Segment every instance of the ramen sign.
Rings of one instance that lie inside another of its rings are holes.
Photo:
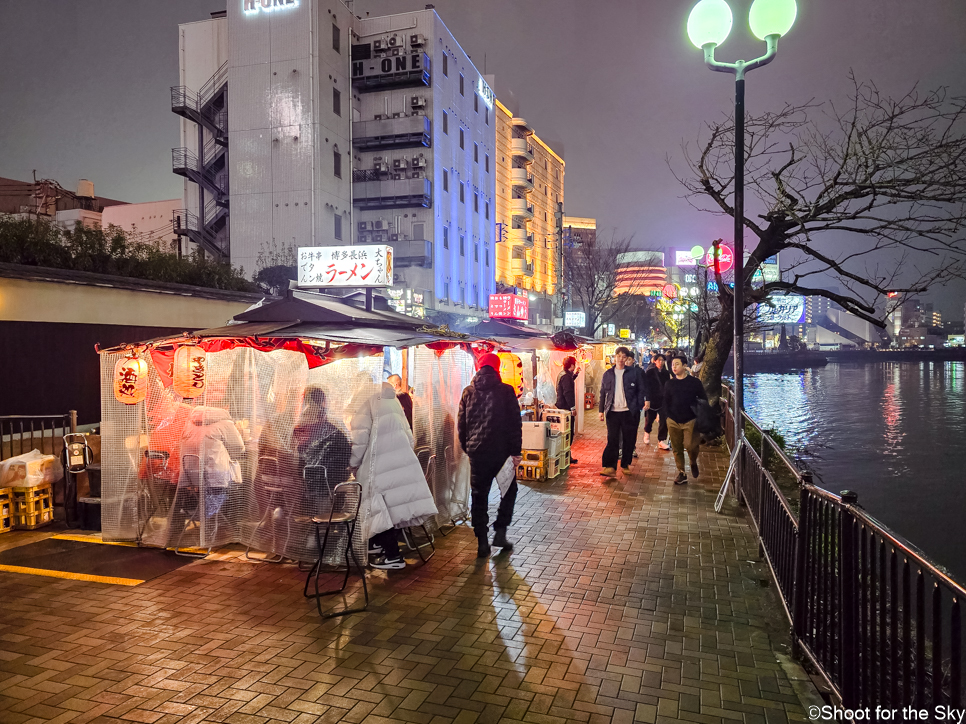
[[[303,247],[298,249],[298,286],[302,288],[347,287],[386,287],[392,285],[393,273],[393,251],[391,246],[366,244],[355,246]]]

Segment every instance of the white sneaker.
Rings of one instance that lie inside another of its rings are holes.
[[[666,441],[661,441],[658,445],[659,449],[667,451],[671,450],[671,448],[670,444]]]
[[[644,444],[649,444],[651,443],[650,434],[651,433],[643,433],[643,440]]]

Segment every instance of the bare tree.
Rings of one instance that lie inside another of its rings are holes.
[[[746,306],[750,306],[777,292],[827,297],[855,315],[883,328],[887,316],[903,299],[963,275],[966,259],[963,231],[966,220],[966,98],[949,96],[944,89],[924,94],[914,90],[895,101],[882,95],[873,84],[857,82],[853,75],[854,92],[844,110],[829,104],[786,105],[781,111],[746,117],[746,189],[762,213],[743,218],[750,255],[734,277],[743,281]],[[676,176],[688,191],[687,198],[696,208],[734,217],[734,117],[709,125],[710,137],[696,148],[683,147],[689,172]],[[718,283],[720,311],[712,327],[701,376],[710,393],[719,394],[722,369],[731,350],[733,330],[733,295],[729,285]],[[780,252],[789,263],[781,279],[752,288],[751,279],[764,261]],[[832,290],[833,283],[846,291]]]
[[[605,324],[624,314],[640,300],[640,295],[644,293],[643,284],[647,272],[638,265],[622,264],[622,256],[631,253],[632,237],[618,238],[615,233],[608,242],[601,239],[564,248],[563,256],[564,268],[564,293],[568,295],[574,306],[581,308],[586,314],[585,334],[592,336]]]

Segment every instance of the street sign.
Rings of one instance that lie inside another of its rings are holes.
[[[620,338],[625,339],[629,339],[630,337],[630,330],[628,329],[620,329],[619,334]]]
[[[367,245],[352,246],[302,247],[298,249],[298,287],[305,288],[346,287],[386,287],[391,285],[393,276],[393,248],[388,245]]]
[[[614,324],[608,324],[607,327],[607,335],[612,337],[615,333],[616,328]]]

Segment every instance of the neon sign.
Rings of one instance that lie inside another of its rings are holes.
[[[243,0],[243,11],[245,14],[252,15],[262,12],[269,12],[286,9],[290,9],[298,6],[298,0]]]
[[[494,94],[492,90],[481,76],[478,80],[477,87],[477,92],[482,99],[487,108],[492,109],[494,101]]]

